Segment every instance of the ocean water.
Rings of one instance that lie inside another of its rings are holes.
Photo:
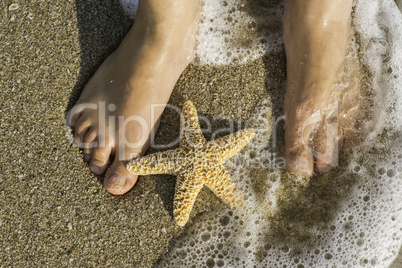
[[[276,163],[272,163],[274,153],[269,146],[272,130],[269,99],[262,100],[259,109],[247,124],[257,130],[257,138],[237,156],[226,163],[226,167],[247,198],[246,205],[241,211],[231,211],[223,205],[220,210],[198,216],[188,228],[187,233],[176,241],[157,266],[164,267],[387,267],[393,262],[402,244],[402,35],[402,14],[397,2],[390,0],[355,0],[352,24],[356,32],[355,47],[347,56],[351,58],[358,57],[365,71],[366,86],[370,92],[371,127],[368,135],[336,173],[318,177],[307,187],[300,185]],[[231,0],[221,1],[208,0],[205,4],[198,42],[197,54],[201,63],[217,65],[246,62],[267,54],[280,52],[283,48],[282,32],[280,27],[284,4],[281,0],[262,7],[262,12],[251,14],[247,10],[247,2]],[[133,1],[120,0],[134,18],[136,5]]]

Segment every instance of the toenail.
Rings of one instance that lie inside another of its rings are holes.
[[[112,182],[112,187],[117,188],[124,188],[124,187],[126,183],[126,178],[115,174],[116,175],[112,175],[109,180]]]
[[[320,167],[320,171],[323,173],[329,172],[331,170],[332,166],[330,165],[325,165]]]
[[[91,155],[87,154],[84,155],[84,160],[85,162],[89,162],[91,159],[92,158]]]
[[[91,165],[91,168],[92,172],[96,173],[100,173],[101,172],[101,168],[97,166],[93,165]]]

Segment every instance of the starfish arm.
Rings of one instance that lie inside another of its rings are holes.
[[[180,147],[191,148],[200,146],[206,142],[206,141],[202,134],[200,127],[196,109],[191,101],[186,101],[183,106],[182,110],[180,126]]]
[[[149,155],[135,159],[130,162],[126,165],[127,170],[132,173],[138,175],[164,174],[176,174],[180,168],[180,160],[182,151],[179,147],[178,149],[170,150]]]
[[[232,134],[207,143],[207,150],[212,152],[216,155],[219,162],[223,163],[233,156],[236,152],[240,151],[243,147],[253,139],[255,135],[254,131],[251,129],[245,129],[238,132]]]
[[[236,205],[241,205],[243,200],[242,195],[235,184],[232,180],[230,175],[225,169],[222,164],[218,166],[220,167],[206,174],[205,185],[210,189],[224,202],[234,208]]]
[[[195,202],[197,196],[203,185],[200,180],[194,180],[194,173],[181,174],[177,175],[177,180],[175,189],[174,206],[174,217],[176,222],[179,226],[183,226],[187,223],[192,208]]]

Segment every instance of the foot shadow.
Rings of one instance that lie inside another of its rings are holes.
[[[118,46],[130,28],[132,21],[124,12],[118,0],[104,1],[96,0],[92,1],[76,0],[75,5],[79,33],[80,53],[80,71],[75,85],[73,89],[64,113],[66,117],[78,99],[86,84],[101,64]],[[103,182],[103,176],[96,176],[101,183]]]
[[[284,110],[283,110],[287,76],[286,67],[286,57],[284,45],[282,41],[283,31],[283,25],[282,20],[284,12],[285,1],[281,0],[244,0],[246,12],[255,20],[250,30],[254,32],[255,35],[263,46],[265,50],[262,58],[265,66],[266,77],[265,82],[265,88],[271,99],[273,123],[275,128],[274,137],[272,137],[270,143],[274,148],[278,154],[283,155],[284,139]],[[272,143],[273,139],[277,143]]]
[[[79,76],[70,96],[68,104],[65,111],[65,116],[71,108],[72,108],[79,97],[84,87],[100,65],[118,46],[130,28],[132,21],[124,12],[118,0],[104,1],[96,0],[92,1],[76,0],[75,3],[78,26],[79,30],[80,54],[81,63]]]

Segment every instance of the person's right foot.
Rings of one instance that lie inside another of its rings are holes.
[[[101,176],[108,168],[104,181],[104,186],[110,193],[120,195],[131,189],[137,180],[137,176],[129,173],[125,167],[126,163],[134,157],[143,155],[150,145],[151,135],[155,133],[161,115],[176,82],[183,71],[193,59],[200,15],[200,1],[196,0],[142,0],[140,4],[133,27],[126,36],[117,50],[106,59],[88,83],[68,118],[69,123],[74,130],[76,140],[82,144],[85,161],[90,162],[90,168],[93,173]],[[109,159],[112,155],[115,159],[109,168]],[[89,143],[96,143],[93,147],[89,148]],[[156,104],[156,108],[151,107]]]
[[[342,100],[338,98],[348,96],[348,90],[355,90],[351,88],[347,88],[342,92],[334,86],[346,54],[347,43],[351,36],[350,16],[352,7],[352,0],[333,1],[329,0],[293,0],[287,2],[284,24],[284,33],[287,62],[287,83],[285,101],[285,157],[287,168],[296,173],[311,176],[313,172],[314,161],[319,172],[327,172],[337,164],[339,141],[349,143],[350,134],[343,133],[344,128],[351,127],[355,123],[356,117],[351,111],[346,103],[354,100]],[[343,102],[344,111],[338,109],[341,102]],[[352,94],[356,96],[356,91]],[[340,132],[338,126],[341,125]]]

